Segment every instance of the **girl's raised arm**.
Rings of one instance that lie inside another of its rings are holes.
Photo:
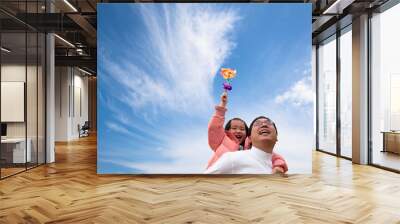
[[[209,145],[214,152],[222,142],[224,137],[225,137],[225,131],[223,127],[225,118],[226,107],[228,99],[227,93],[225,90],[224,92],[221,96],[221,100],[219,105],[215,107],[215,112],[211,119],[209,123],[208,130],[208,139]]]

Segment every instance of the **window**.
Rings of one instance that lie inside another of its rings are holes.
[[[318,149],[332,153],[336,153],[336,36],[334,35],[319,45],[318,50],[318,95],[318,108],[317,110],[319,115],[318,120]]]
[[[340,152],[341,156],[344,156],[350,158],[352,157],[352,34],[351,25],[341,31],[340,42],[340,123]]]
[[[371,19],[371,70],[371,118],[372,122],[371,127],[372,153],[371,155],[373,164],[387,167],[393,169],[400,170],[400,76],[400,65],[399,61],[400,43],[400,33],[398,27],[398,21],[400,21],[400,3],[379,14],[375,14]]]

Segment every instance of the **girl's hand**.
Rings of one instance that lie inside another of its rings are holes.
[[[272,174],[284,174],[284,170],[280,167],[276,167],[272,169]]]
[[[221,99],[220,106],[225,107],[226,107],[228,100],[228,96],[226,91],[224,91],[221,96]]]

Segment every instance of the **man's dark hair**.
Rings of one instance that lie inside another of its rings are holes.
[[[260,116],[256,118],[251,122],[250,126],[249,131],[248,137],[249,135],[250,137],[253,126],[254,122],[259,119],[263,118],[271,121],[276,131],[277,136],[278,134],[278,132],[276,126],[274,122],[272,122],[272,120],[267,117],[263,116]]]

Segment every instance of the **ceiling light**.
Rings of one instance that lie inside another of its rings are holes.
[[[12,51],[4,47],[1,47],[1,51],[3,51],[7,53],[10,53]]]
[[[60,36],[56,34],[54,34],[56,37],[68,45],[74,48],[75,48],[75,45],[74,45],[65,39]]]
[[[344,9],[346,8],[354,2],[356,0],[337,0],[325,10],[324,11],[322,14],[326,15],[327,14],[342,14]]]
[[[74,12],[78,12],[78,10],[69,2],[67,1],[69,0],[64,0],[64,1]]]
[[[78,67],[78,71],[79,70],[84,73],[90,76],[92,76],[92,74],[87,71],[82,69]]]

